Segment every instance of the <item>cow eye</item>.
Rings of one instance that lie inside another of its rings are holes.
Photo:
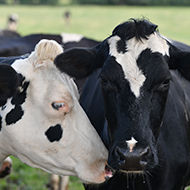
[[[62,102],[57,103],[56,102],[52,103],[52,105],[53,109],[58,110],[64,106],[66,105],[64,104],[66,103]]]
[[[103,84],[107,84],[108,82],[108,81],[104,76],[100,76],[101,83]]]
[[[167,79],[163,81],[158,89],[158,90],[162,90],[163,91],[168,89],[169,88],[170,80],[171,79]]]

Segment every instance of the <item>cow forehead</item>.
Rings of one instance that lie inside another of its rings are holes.
[[[17,60],[13,63],[13,67],[17,72],[22,74],[26,79],[28,81],[33,84],[33,87],[38,88],[40,88],[35,90],[38,91],[43,92],[43,88],[45,90],[47,85],[49,89],[48,94],[60,95],[64,95],[69,94],[76,98],[77,99],[79,99],[78,91],[76,86],[73,80],[68,75],[64,73],[64,74],[60,72],[51,60],[44,60],[42,64],[38,64],[38,66],[35,66],[36,59],[35,61],[34,57],[33,52],[27,59],[23,59]],[[40,97],[39,92],[38,95]]]
[[[41,63],[37,66],[35,66],[34,61],[31,56],[29,59],[22,60],[18,60],[13,63],[13,68],[22,76],[23,80],[18,92],[17,97],[23,98],[23,93],[25,93],[25,98],[23,102],[15,105],[12,104],[12,98],[7,103],[7,108],[2,114],[5,119],[6,125],[16,124],[18,121],[23,122],[23,119],[33,117],[29,110],[40,110],[36,117],[43,118],[48,116],[51,121],[50,125],[54,125],[57,121],[58,118],[61,119],[63,118],[63,113],[56,111],[52,107],[52,103],[57,102],[63,102],[67,104],[71,109],[74,105],[74,102],[78,100],[79,97],[77,87],[72,79],[67,75],[62,73],[55,67],[54,63],[50,60],[44,60],[44,63]],[[22,87],[26,82],[29,84],[25,92],[22,92]]]
[[[157,52],[163,55],[168,55],[169,57],[169,46],[165,40],[156,32],[155,32],[149,36],[148,39],[137,40],[135,37],[128,40],[124,42],[125,44],[125,50],[123,51],[119,51],[119,42],[123,40],[118,36],[113,36],[108,39],[109,49],[109,54],[114,57],[118,64],[120,64],[124,73],[125,79],[127,79],[130,85],[131,90],[137,98],[139,97],[140,93],[140,89],[143,85],[146,79],[146,77],[143,73],[143,72],[139,67],[137,64],[137,60],[140,54],[146,49],[150,49],[152,53]]]

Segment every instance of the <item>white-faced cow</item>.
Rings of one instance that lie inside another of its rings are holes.
[[[157,26],[144,19],[140,20],[133,19],[117,26],[113,31],[112,35],[94,48],[74,48],[56,57],[55,62],[59,69],[66,72],[73,77],[80,78],[91,75],[88,80],[82,94],[81,103],[88,115],[93,125],[94,125],[109,149],[109,153],[108,164],[119,172],[105,184],[95,189],[104,190],[181,190],[189,183],[190,177],[190,101],[190,61],[190,52],[182,52],[159,34],[157,30]]]
[[[77,176],[83,181],[89,183],[100,183],[105,181],[105,178],[109,177],[113,174],[106,166],[108,153],[104,145],[79,104],[78,99],[79,98],[77,88],[72,78],[61,72],[55,65],[53,61],[56,56],[63,52],[62,47],[52,40],[41,40],[35,49],[28,58],[22,59],[18,59],[11,65],[0,64],[0,125],[0,159],[1,163],[9,154],[17,157],[24,163],[34,167],[40,168],[48,172],[60,175],[72,175]]]

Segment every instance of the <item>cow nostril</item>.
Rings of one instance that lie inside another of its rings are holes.
[[[141,157],[140,161],[140,165],[143,167],[144,167],[148,164],[147,160],[147,156],[148,157],[150,153],[150,149],[151,148],[147,147],[145,149],[141,151],[140,156]]]
[[[143,168],[148,164],[147,161],[140,160],[140,164]]]
[[[119,164],[121,164],[125,163],[126,157],[124,153],[121,148],[117,147],[116,146],[115,154],[117,157]]]
[[[151,148],[147,147],[145,149],[141,151],[140,155],[141,157],[146,156],[148,156],[149,152],[150,154],[150,149]]]

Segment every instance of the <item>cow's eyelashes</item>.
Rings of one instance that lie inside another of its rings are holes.
[[[107,84],[110,82],[105,78],[107,77],[101,76],[100,77],[101,83],[102,85]]]
[[[64,112],[62,113],[68,113],[70,110],[72,106],[73,105],[69,105],[68,102],[63,102],[59,101],[61,102],[53,102],[51,105],[53,109],[60,112],[60,113]]]
[[[158,90],[161,91],[167,90],[169,87],[170,82],[170,78],[165,80],[164,80],[159,87]]]
[[[55,102],[53,103],[52,104],[53,109],[58,110],[66,105],[65,104],[64,102],[58,102],[60,103]]]

